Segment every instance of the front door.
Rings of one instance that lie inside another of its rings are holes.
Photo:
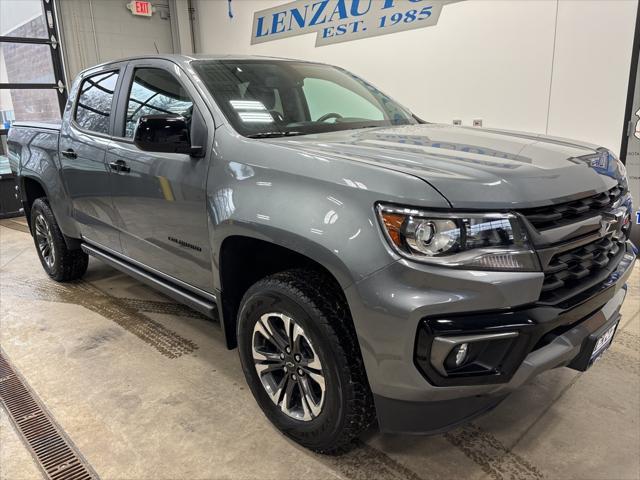
[[[119,222],[111,197],[111,171],[106,164],[106,152],[110,139],[113,117],[111,113],[115,106],[115,99],[122,70],[116,66],[110,65],[108,69],[85,76],[73,92],[75,100],[67,121],[63,122],[59,143],[61,171],[63,179],[73,204],[73,215],[80,225],[81,233],[85,239],[118,252],[120,251],[120,241],[117,227]]]
[[[124,88],[127,96],[119,102],[117,127],[120,135],[113,138],[107,150],[107,163],[123,166],[116,172],[113,187],[114,205],[122,221],[121,241],[126,257],[201,290],[212,291],[213,280],[206,209],[206,184],[208,165],[207,158],[197,158],[184,154],[143,152],[134,145],[133,138],[138,119],[143,115],[178,114],[190,119],[200,97],[187,79],[177,79],[175,64],[160,60],[150,60],[131,64],[127,72]]]

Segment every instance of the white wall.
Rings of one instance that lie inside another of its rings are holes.
[[[69,83],[73,81],[79,71],[100,63],[141,54],[173,53],[174,49],[169,12],[169,2],[165,0],[154,0],[153,4],[156,10],[152,17],[133,16],[127,8],[128,0],[57,0],[62,40]],[[184,7],[185,2],[178,2]]]
[[[196,44],[201,52],[269,55],[320,61],[341,66],[365,78],[427,120],[449,123],[457,117],[470,126],[474,118],[482,118],[484,126],[545,133],[576,138],[600,144],[619,152],[630,64],[633,34],[638,0],[558,0],[469,0],[444,6],[437,26],[378,37],[314,48],[315,34],[311,34],[250,46],[251,25],[254,11],[286,3],[286,0],[232,0],[234,19],[227,17],[227,0],[194,0],[198,22]]]
[[[629,81],[637,2],[619,0],[588,1],[560,1],[558,12],[558,25],[550,105],[549,132],[556,135],[591,140],[595,143],[602,144],[619,152],[624,126],[624,115]]]
[[[26,23],[39,16],[43,15],[42,4],[40,0],[0,0],[0,35],[6,35],[17,27]]]

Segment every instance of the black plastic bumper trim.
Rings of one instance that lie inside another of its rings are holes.
[[[581,295],[570,307],[562,308],[558,306],[534,305],[517,310],[471,313],[425,318],[419,323],[416,338],[414,360],[416,367],[430,384],[440,387],[500,384],[509,382],[526,357],[533,351],[549,343],[549,336],[557,336],[582,322],[599,310],[622,288],[631,274],[635,256],[628,245],[625,254],[615,270],[605,281]],[[505,332],[516,331],[520,334],[510,347],[501,364],[488,373],[457,376],[443,376],[430,364],[432,341],[435,336],[480,334]]]
[[[443,433],[486,413],[494,408],[505,399],[507,395],[491,396],[474,396],[444,401],[428,402],[414,402],[392,399],[374,394],[374,401],[377,413],[380,430],[385,433],[406,434],[436,434]]]

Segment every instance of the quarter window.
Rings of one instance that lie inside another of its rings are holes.
[[[110,118],[114,94],[119,74],[118,72],[106,72],[86,78],[81,85],[75,115],[75,120],[78,125],[83,128],[95,132],[109,134]]]
[[[125,137],[132,138],[138,121],[143,115],[176,114],[185,117],[187,121],[191,119],[193,108],[193,103],[186,90],[178,80],[170,73],[162,69],[142,68],[136,70],[128,99],[125,126]]]

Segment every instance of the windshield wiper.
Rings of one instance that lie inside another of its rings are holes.
[[[304,132],[296,131],[270,131],[268,132],[261,132],[247,135],[248,138],[273,138],[291,136],[302,135]]]

